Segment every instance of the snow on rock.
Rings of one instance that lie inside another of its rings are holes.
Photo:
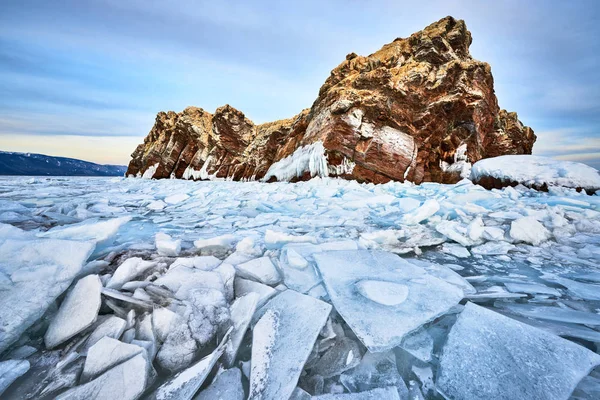
[[[350,251],[324,252],[315,255],[315,259],[329,295],[336,309],[357,336],[370,351],[385,351],[400,344],[404,336],[446,312],[463,298],[463,290],[429,274],[425,270],[410,263],[395,255],[380,251]]]
[[[476,399],[490,398],[507,400],[521,398],[545,400],[568,399],[578,382],[600,363],[600,356],[581,346],[471,303],[467,304],[450,332],[440,360],[440,370],[436,385],[445,398]]]
[[[314,343],[326,321],[331,309],[330,305],[308,296],[300,294],[291,290],[286,290],[271,300],[266,306],[263,315],[253,329],[252,356],[249,399],[276,400],[290,397],[295,388],[303,367],[313,348]]]
[[[527,155],[508,155],[484,159],[477,162],[472,166],[470,177],[473,182],[478,182],[488,177],[496,179],[508,185],[513,182],[519,183],[526,186],[536,188],[558,186],[570,188],[581,188],[592,191],[600,189],[600,175],[597,169],[581,163],[566,161],[561,161],[546,157]]]
[[[192,366],[180,372],[171,378],[166,382],[157,388],[153,396],[156,400],[191,400],[202,385],[214,366],[225,350],[225,346],[228,340],[228,335],[226,335],[221,343],[213,352],[196,363]]]
[[[275,285],[281,281],[280,273],[274,265],[269,257],[261,257],[238,265],[235,267],[238,275],[243,278],[255,280],[267,285]]]
[[[533,215],[528,217],[525,217],[512,221],[510,231],[510,235],[514,240],[529,243],[537,246],[551,238],[551,234]]]
[[[26,373],[30,369],[30,365],[29,361],[25,360],[8,360],[6,361],[0,361],[0,395],[17,379]]]
[[[193,400],[244,400],[244,392],[241,379],[242,375],[240,370],[237,368],[232,368],[218,374],[210,386],[200,392]]]
[[[319,141],[312,144],[302,147],[297,148],[292,154],[272,164],[269,168],[262,180],[266,182],[275,177],[277,181],[289,181],[295,178],[300,177],[307,171],[311,177],[319,176],[322,177],[328,177],[328,165],[324,147],[322,142]]]
[[[121,342],[118,340],[107,337],[104,337],[92,346],[88,351],[81,377],[82,381],[86,382],[91,380],[105,372],[111,368],[143,352],[143,348],[138,346]]]
[[[172,257],[177,257],[181,251],[181,240],[173,240],[167,233],[160,232],[155,235],[155,242],[158,254],[160,255]]]
[[[0,302],[0,325],[2,329],[0,336],[0,353],[4,352],[22,333],[43,316],[48,308],[70,285],[72,281],[81,270],[83,264],[94,250],[94,244],[60,240],[41,239],[25,240],[14,240],[8,239],[0,244],[0,285],[1,289]]]
[[[58,312],[50,324],[44,337],[44,341],[47,348],[53,348],[79,333],[93,324],[96,320],[101,303],[101,297],[102,283],[97,275],[90,275],[79,280],[63,301]]]
[[[117,268],[105,287],[112,289],[121,289],[124,284],[134,279],[156,265],[156,263],[152,261],[146,261],[138,257],[133,257],[127,259]]]
[[[148,379],[148,364],[144,354],[139,354],[114,367],[90,382],[75,387],[63,393],[56,397],[57,400],[82,400],[80,399],[93,400],[115,399],[124,400],[135,400],[139,398],[145,390]]]

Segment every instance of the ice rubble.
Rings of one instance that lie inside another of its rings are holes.
[[[489,325],[485,334],[512,337],[526,323],[564,351],[597,350],[600,342],[599,297],[600,198],[553,186],[547,194],[520,186],[488,191],[465,180],[454,185],[395,183],[374,185],[320,178],[296,184],[161,181],[122,179],[40,179],[24,186],[19,178],[0,179],[0,206],[14,214],[6,216],[12,225],[0,224],[0,320],[7,329],[0,332],[4,360],[22,361],[23,376],[6,388],[7,399],[27,393],[70,398],[209,397],[221,395],[242,398],[275,398],[284,392],[296,399],[424,398],[439,399],[444,392],[439,359],[451,353],[447,343],[458,343],[466,336],[452,327],[456,320],[469,319],[470,302],[463,312],[464,296],[510,322]],[[96,279],[95,292],[100,289],[100,308],[90,307],[96,294],[70,307],[69,297],[79,285]],[[595,371],[575,389],[576,399],[593,399],[599,379]],[[65,340],[50,351],[42,342],[49,325],[61,325]],[[507,367],[494,346],[476,361],[495,371]],[[586,373],[567,364],[553,367],[559,377],[569,377],[569,389]],[[516,351],[538,357],[548,356],[532,343],[521,340]],[[474,384],[466,369],[446,360],[456,377]],[[566,388],[555,396],[569,398]],[[447,338],[451,328],[456,342]]]
[[[597,170],[585,164],[567,161],[560,161],[546,157],[526,155],[508,155],[484,159],[475,163],[472,167],[470,176],[472,180],[477,180],[487,176],[499,179],[508,182],[515,182],[530,186],[542,187],[543,185],[596,190],[600,189],[600,176]]]

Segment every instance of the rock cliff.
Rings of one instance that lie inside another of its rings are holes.
[[[472,38],[463,21],[447,17],[404,39],[398,38],[369,56],[348,55],[344,61],[334,69],[321,88],[313,106],[290,119],[256,125],[241,112],[228,105],[218,108],[214,115],[196,107],[186,108],[182,113],[160,112],[150,133],[132,155],[127,174],[152,178],[210,179],[223,178],[238,180],[261,179],[266,181],[281,180],[303,180],[315,176],[336,176],[366,182],[384,183],[391,180],[419,182],[428,181],[451,183],[468,173],[468,164],[485,158],[509,154],[530,154],[536,138],[532,129],[523,125],[514,113],[500,109],[494,91],[490,65],[471,58],[469,51]]]

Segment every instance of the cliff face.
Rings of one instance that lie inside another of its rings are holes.
[[[469,50],[471,36],[463,21],[447,17],[404,39],[397,39],[373,54],[365,57],[352,53],[332,71],[311,108],[290,119],[255,125],[239,111],[227,105],[212,114],[192,106],[179,113],[158,113],[154,127],[144,141],[134,152],[126,174],[157,178],[211,179],[215,178],[281,180],[297,180],[326,175],[377,183],[408,180],[418,183],[428,181],[451,183],[457,181],[466,162],[474,162],[484,158],[508,154],[530,154],[536,138],[531,128],[522,125],[516,114],[499,109],[493,86],[493,78],[489,64],[472,59]]]

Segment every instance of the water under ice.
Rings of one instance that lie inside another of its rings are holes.
[[[488,191],[465,180],[454,185],[395,183],[374,186],[326,178],[297,183],[159,181],[117,178],[0,178],[0,222],[0,247],[0,363],[17,362],[23,374],[5,389],[5,398],[136,398],[161,395],[209,398],[213,392],[236,398],[247,398],[251,389],[255,399],[293,396],[297,399],[426,398],[469,398],[466,384],[450,396],[441,377],[440,358],[452,353],[447,343],[460,343],[461,331],[454,321],[469,318],[467,299],[507,317],[486,327],[486,334],[512,337],[511,320],[536,328],[560,352],[599,352],[600,330],[598,289],[600,281],[600,197],[553,187],[548,194],[520,187]],[[523,339],[511,347],[553,370],[559,378],[542,381],[535,390],[565,400],[585,372],[580,365],[549,363],[536,344]],[[484,366],[498,372],[506,362],[492,345],[473,364],[476,372],[448,358],[443,362],[461,382],[474,384]],[[96,320],[83,311],[90,298],[73,307],[67,299],[83,276],[100,277],[101,303]],[[597,371],[583,379],[571,399],[596,399],[599,381]],[[65,340],[50,351],[42,341],[51,324],[74,328]],[[106,343],[119,343],[136,349],[133,357],[101,354]],[[390,262],[352,267],[365,254],[383,254]],[[369,269],[351,282],[352,291],[341,301],[338,293],[353,270]],[[296,308],[287,306],[290,298],[303,299]],[[365,347],[389,349],[375,354]],[[423,295],[410,294],[421,285]],[[371,322],[373,330],[364,331],[365,322]],[[569,376],[569,385],[555,386]],[[211,353],[210,364],[199,361]],[[401,318],[394,312],[407,306]],[[231,326],[230,341],[222,341]],[[441,307],[431,311],[431,300]],[[517,366],[527,372],[525,360]],[[91,365],[101,366],[90,375]],[[450,330],[457,341],[448,340]],[[217,343],[226,343],[216,352]]]

